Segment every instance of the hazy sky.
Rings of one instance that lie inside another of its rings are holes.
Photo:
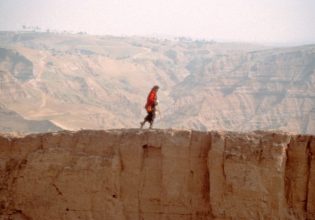
[[[0,30],[21,30],[22,25],[33,26],[39,26],[44,30],[48,29],[74,31],[85,31],[92,34],[163,36],[181,36],[219,40],[290,43],[315,43],[315,0],[0,0]]]

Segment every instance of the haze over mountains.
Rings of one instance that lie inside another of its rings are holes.
[[[6,114],[1,114],[1,121],[11,122],[9,124],[0,123],[0,131],[43,132],[58,129],[78,130],[82,128],[91,129],[125,128],[138,127],[145,114],[144,106],[147,94],[154,84],[160,84],[159,96],[161,115],[157,117],[155,127],[164,128],[185,128],[201,130],[223,129],[240,131],[257,130],[281,130],[302,133],[315,133],[315,45],[306,45],[294,47],[275,48],[243,43],[222,43],[190,40],[184,38],[171,40],[135,37],[123,37],[76,35],[72,34],[0,32],[0,103],[2,108],[20,115],[25,120],[49,121],[53,124],[32,129],[21,129],[19,120],[15,122]]]
[[[9,110],[5,107],[2,105],[0,105],[0,116],[1,132],[6,132],[15,134],[32,133],[36,133],[46,131],[53,132],[51,131],[56,131],[60,130],[60,128],[49,121],[47,120],[43,120],[39,121],[35,120],[27,120],[15,112]]]

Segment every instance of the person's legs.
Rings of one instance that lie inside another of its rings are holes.
[[[140,122],[140,128],[142,129],[146,121],[145,120],[142,122]]]
[[[149,124],[150,122],[150,128],[149,126],[150,130],[152,128],[155,117],[155,111],[152,111],[150,117]]]
[[[154,110],[150,112],[148,112],[148,113],[146,117],[145,117],[143,122],[140,122],[140,128],[142,129],[145,123],[148,122],[150,123],[150,127],[148,128],[152,128],[155,117],[155,110]]]
[[[151,117],[151,112],[148,112],[147,116],[145,117],[143,122],[140,122],[140,128],[142,129],[145,124],[147,121],[150,122],[152,115]]]
[[[148,114],[144,119],[144,121],[142,122],[140,122],[140,128],[142,129],[146,122],[147,120],[148,122],[147,117],[148,119]]]

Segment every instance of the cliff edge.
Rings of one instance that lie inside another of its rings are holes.
[[[90,220],[157,219],[288,219],[315,219],[315,137],[310,135],[296,135],[285,133],[259,132],[247,133],[225,132],[201,132],[186,130],[148,130],[128,129],[124,130],[90,131],[86,130],[75,132],[64,131],[55,133],[39,134],[22,137],[0,136],[0,219],[33,220],[62,220],[86,219]]]

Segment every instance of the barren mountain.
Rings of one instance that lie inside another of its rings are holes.
[[[161,114],[157,118],[155,126],[162,128],[191,128],[201,130],[219,129],[234,130],[273,130],[277,129],[302,133],[315,133],[315,45],[286,48],[274,48],[242,43],[222,43],[202,41],[193,41],[185,38],[171,40],[135,37],[94,36],[75,34],[0,32],[0,103],[30,120],[48,120],[65,129],[77,130],[83,128],[96,129],[137,127],[145,114],[144,106],[147,94],[154,84],[160,84],[159,98]]]
[[[27,120],[15,112],[11,111],[4,106],[0,104],[0,131],[3,132],[16,134],[31,133],[39,133],[45,131],[54,131],[63,130],[49,121],[45,120]]]

